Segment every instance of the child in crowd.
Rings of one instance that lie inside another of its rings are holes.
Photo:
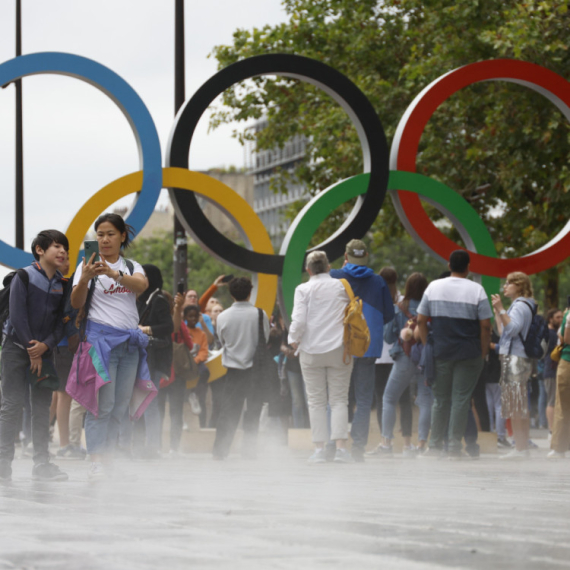
[[[69,245],[66,236],[57,230],[46,230],[39,233],[32,243],[32,251],[35,261],[14,276],[10,286],[9,316],[3,348],[1,365],[2,405],[0,411],[0,481],[10,481],[12,472],[11,465],[14,458],[14,441],[20,429],[22,409],[26,395],[30,393],[32,421],[32,440],[34,449],[32,479],[42,481],[65,481],[69,477],[50,461],[49,446],[49,411],[52,398],[52,389],[42,386],[39,381],[48,370],[53,371],[52,352],[63,335],[64,326],[61,307],[63,296],[62,275],[60,271],[67,262]],[[27,389],[27,382],[31,385],[29,393]]]

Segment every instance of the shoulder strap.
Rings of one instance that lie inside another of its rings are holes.
[[[531,311],[533,318],[536,312],[537,308],[538,307],[534,307],[534,309],[531,304],[524,300],[524,298],[520,298],[521,302],[523,302]]]
[[[29,284],[29,275],[27,271],[23,268],[21,268],[16,270],[16,272],[19,277],[25,285],[27,287]]]
[[[133,261],[127,258],[124,258],[125,263],[127,268],[128,269],[131,276],[134,274],[134,265]]]
[[[354,298],[354,294],[350,284],[346,279],[343,278],[339,280],[343,285],[348,295],[351,302],[352,302]]]
[[[537,307],[533,308],[531,304],[526,302],[524,298],[520,298],[520,301],[531,310],[531,326],[532,324],[532,320],[534,317],[536,313]],[[519,338],[523,344],[524,347],[525,340],[522,335],[522,331],[520,332],[519,333]],[[510,355],[510,350],[512,346],[512,340],[509,349],[509,353]],[[528,334],[530,334],[530,326],[529,329]]]

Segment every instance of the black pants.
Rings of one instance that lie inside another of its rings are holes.
[[[213,451],[214,456],[224,458],[228,456],[239,422],[244,403],[247,402],[247,406],[243,420],[243,434],[242,455],[247,456],[255,454],[260,417],[263,401],[263,396],[258,386],[254,385],[252,377],[252,369],[243,370],[228,368],[226,376],[220,413],[217,421],[216,436]]]
[[[34,448],[34,455],[33,459],[35,464],[45,463],[49,461],[49,410],[53,394],[52,390],[45,388],[29,388],[26,372],[30,366],[30,359],[26,350],[15,345],[11,340],[7,338],[2,350],[2,402],[0,412],[0,461],[11,462],[15,453],[14,443],[22,425],[22,411],[27,397],[31,400],[31,412],[32,440]]]
[[[168,398],[170,414],[170,449],[174,451],[179,451],[179,447],[183,428],[183,413],[184,399],[186,388],[186,381],[182,379],[176,379],[173,383],[166,387],[159,390],[158,397],[158,404],[161,417],[161,435],[160,440],[162,443],[162,428],[164,421],[166,401]]]
[[[221,409],[225,383],[226,379],[225,375],[210,383],[209,384],[211,390],[212,400],[212,412],[208,424],[208,428],[216,428]]]

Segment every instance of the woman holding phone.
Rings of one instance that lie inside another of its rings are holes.
[[[73,307],[80,310],[79,319],[83,317],[80,330],[80,339],[98,348],[97,355],[103,365],[106,381],[97,391],[98,414],[87,413],[85,425],[87,447],[92,463],[89,475],[91,479],[100,479],[106,476],[119,431],[120,423],[127,410],[133,391],[142,350],[148,342],[148,337],[137,327],[140,321],[135,298],[148,288],[148,281],[142,266],[137,262],[125,259],[122,253],[129,245],[133,230],[118,214],[104,214],[96,220],[94,227],[97,237],[100,259],[96,260],[96,253],[81,262],[75,272],[71,302]]]

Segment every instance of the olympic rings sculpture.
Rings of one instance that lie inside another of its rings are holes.
[[[256,274],[256,305],[271,313],[277,295],[285,320],[290,315],[294,290],[301,281],[304,260],[310,240],[319,226],[333,210],[348,200],[357,198],[355,207],[341,228],[327,240],[315,248],[324,249],[331,260],[343,255],[346,241],[364,236],[378,215],[387,191],[393,200],[399,217],[413,238],[436,258],[447,260],[451,251],[459,248],[432,223],[420,203],[420,198],[432,204],[455,225],[471,254],[471,268],[478,275],[489,294],[498,290],[500,278],[517,269],[533,275],[566,259],[570,244],[570,222],[547,244],[534,253],[515,259],[499,259],[490,235],[482,220],[462,197],[447,186],[415,173],[415,161],[420,138],[427,122],[438,106],[459,89],[477,82],[502,80],[521,84],[542,94],[570,120],[570,83],[555,73],[537,65],[515,60],[492,60],[467,65],[447,73],[430,84],[415,98],[402,117],[389,153],[382,124],[367,98],[347,77],[325,64],[305,57],[286,54],[274,54],[252,57],[233,64],[214,75],[184,105],[175,120],[166,150],[166,168],[161,168],[161,150],[155,125],[145,105],[133,89],[114,72],[93,60],[67,53],[38,53],[19,57],[0,64],[0,86],[24,76],[42,73],[63,74],[88,82],[109,96],[120,108],[132,127],[139,150],[141,170],[110,183],[89,199],[76,215],[67,230],[72,260],[79,257],[82,239],[97,216],[119,198],[135,192],[137,199],[126,220],[139,232],[152,214],[162,188],[168,188],[177,214],[192,237],[220,261]],[[189,151],[196,125],[209,104],[223,91],[239,81],[262,75],[280,75],[308,82],[322,89],[341,105],[355,125],[362,147],[364,172],[333,185],[313,198],[296,217],[285,236],[279,255],[274,254],[267,232],[249,205],[228,187],[206,175],[189,170]],[[245,239],[246,247],[239,246],[218,232],[204,215],[196,200],[196,193],[215,203],[233,220]],[[32,255],[0,241],[0,264],[15,268],[30,264]],[[212,366],[222,368],[218,358]]]

